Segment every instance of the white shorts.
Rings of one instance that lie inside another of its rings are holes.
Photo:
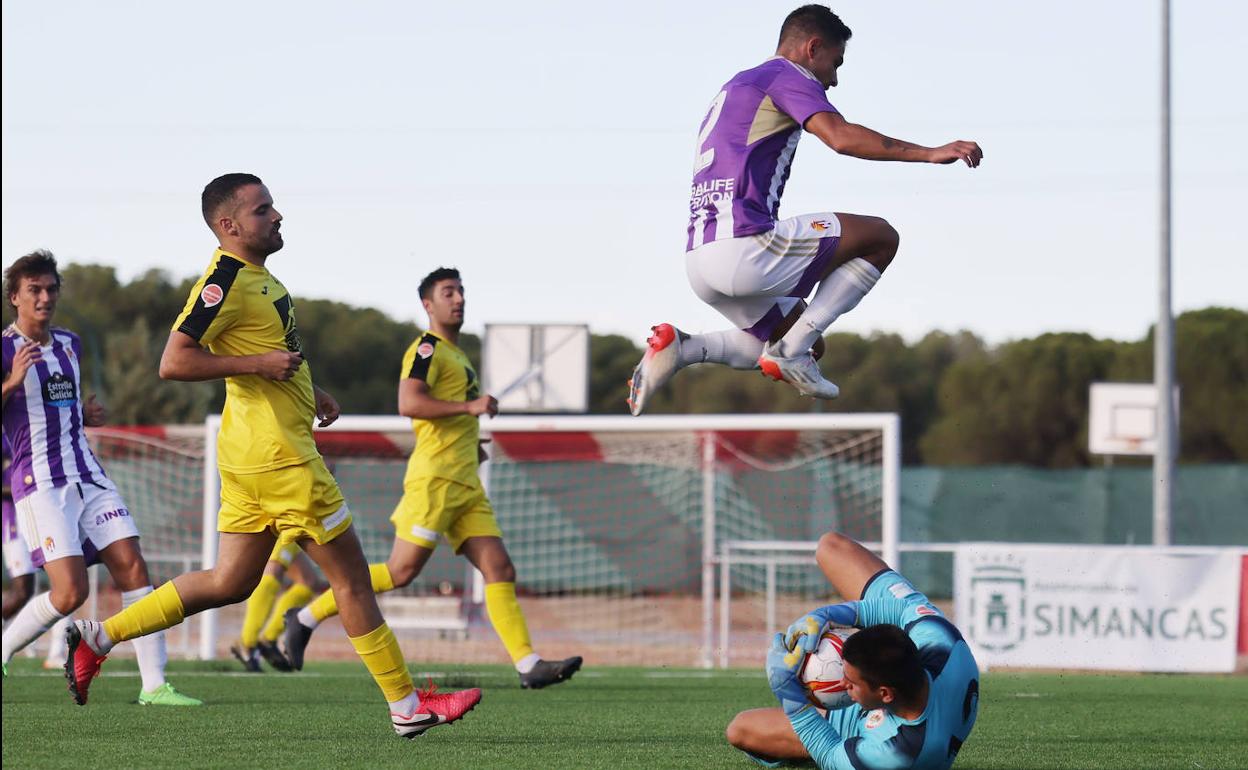
[[[97,554],[118,540],[138,536],[138,530],[123,500],[115,489],[82,482],[35,492],[16,502],[19,530],[29,549],[34,567],[41,567],[44,563],[71,556],[84,556],[89,565],[97,560]]]
[[[11,579],[32,574],[35,568],[31,562],[29,549],[17,530],[16,511],[12,500],[6,495],[3,502],[3,549],[6,569]]]
[[[841,232],[841,224],[834,213],[817,213],[779,220],[773,230],[755,235],[713,241],[688,252],[686,256],[687,275],[694,292],[737,327],[765,341],[799,301],[809,295],[834,257]]]

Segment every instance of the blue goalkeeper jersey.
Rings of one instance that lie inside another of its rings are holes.
[[[979,671],[976,662],[957,628],[920,592],[895,571],[886,570],[874,575],[865,587],[862,600],[855,603],[858,628],[889,623],[903,628],[915,643],[930,682],[928,701],[923,714],[915,720],[903,720],[884,708],[866,711],[856,704],[828,712],[826,719],[813,709],[806,709],[792,718],[793,727],[820,768],[842,770],[942,770],[950,767],[977,719]]]

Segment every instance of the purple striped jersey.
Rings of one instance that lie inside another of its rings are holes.
[[[2,470],[0,470],[0,478],[3,484],[3,495],[10,498],[10,479],[11,457],[7,439],[0,432],[0,446],[2,446],[3,455]]]
[[[11,394],[3,409],[3,430],[11,451],[10,485],[14,500],[20,500],[36,491],[82,481],[113,488],[93,454],[86,438],[80,394],[80,371],[81,343],[76,334],[60,328],[52,328],[50,344],[41,347],[41,359],[27,371],[23,387]],[[24,345],[35,344],[11,324],[0,335],[4,371],[11,371],[14,356]]]
[[[818,112],[837,112],[826,97],[824,87],[810,71],[781,57],[775,57],[754,68],[739,73],[727,83],[713,101],[699,131],[691,190],[687,250],[718,240],[770,231],[779,217],[779,204],[804,123]]]

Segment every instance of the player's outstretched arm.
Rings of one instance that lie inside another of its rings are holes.
[[[186,333],[174,330],[170,335],[160,360],[159,375],[162,379],[180,381],[203,381],[243,375],[256,375],[272,380],[290,380],[303,362],[303,355],[282,350],[273,350],[262,354],[238,356],[216,355],[201,347],[198,342]]]
[[[840,114],[832,112],[821,112],[812,116],[805,124],[805,128],[838,153],[869,160],[920,162],[946,164],[961,160],[971,167],[978,167],[984,155],[977,143],[970,141],[956,141],[939,147],[931,148],[886,136],[862,125],[847,122]]]
[[[492,417],[498,414],[498,402],[493,396],[487,395],[468,401],[446,401],[432,397],[429,385],[422,380],[409,377],[400,381],[398,393],[399,415],[415,419],[432,419],[467,414],[474,416],[486,414]]]

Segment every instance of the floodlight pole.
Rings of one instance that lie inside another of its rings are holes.
[[[1161,155],[1161,196],[1158,314],[1155,337],[1154,376],[1157,393],[1157,436],[1153,473],[1153,544],[1170,546],[1175,464],[1174,398],[1175,363],[1171,293],[1171,184],[1170,1],[1162,0]]]

